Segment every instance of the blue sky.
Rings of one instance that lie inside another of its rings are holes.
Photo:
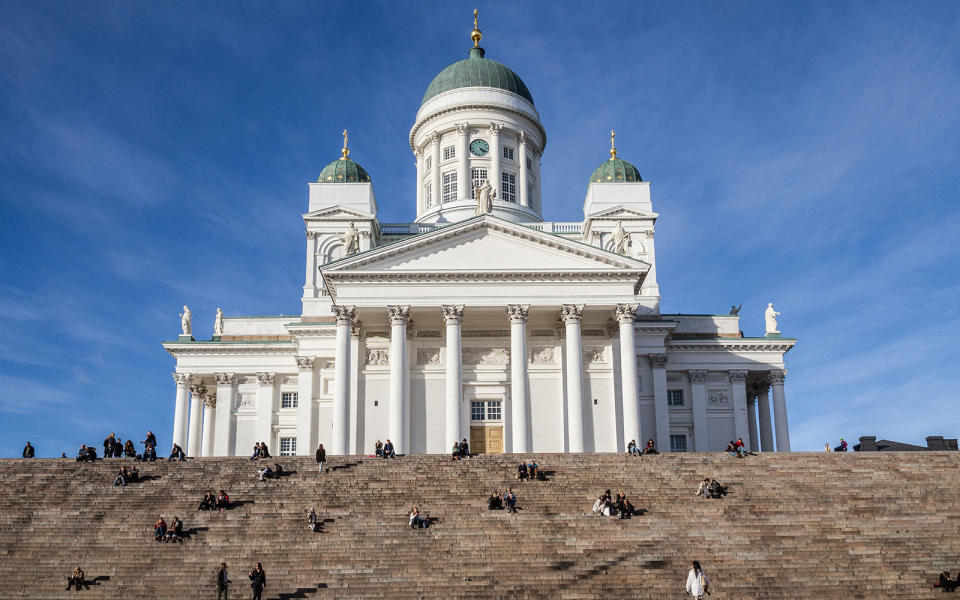
[[[0,456],[17,455],[28,438],[45,457],[101,440],[110,430],[139,441],[152,428],[167,448],[171,438],[174,396],[173,361],[159,343],[178,334],[180,305],[192,307],[196,333],[208,336],[217,305],[228,315],[298,314],[303,272],[303,223],[308,183],[339,153],[341,129],[350,128],[352,155],[372,174],[383,221],[410,221],[415,210],[414,163],[406,138],[424,90],[440,69],[466,56],[473,5],[459,2],[377,3],[262,2],[30,2],[0,3]],[[794,449],[820,450],[825,441],[869,435],[921,444],[926,435],[958,436],[956,340],[960,334],[958,239],[960,232],[960,3],[946,2],[623,2],[480,3],[486,55],[515,69],[531,90],[549,138],[542,166],[545,219],[580,221],[587,178],[607,154],[609,129],[616,128],[618,152],[651,181],[657,224],[657,253],[664,312],[723,313],[741,301],[745,335],[763,335],[762,309],[771,300],[782,313],[780,329],[800,342],[787,356],[787,398]]]

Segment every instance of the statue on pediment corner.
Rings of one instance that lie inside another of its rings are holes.
[[[776,317],[781,314],[774,309],[771,301],[765,311],[765,316],[766,334],[775,334],[780,333],[778,329],[778,325]]]
[[[192,316],[191,312],[188,307],[189,306],[183,305],[183,313],[178,314],[181,318],[182,335],[187,336],[192,335]]]
[[[223,336],[223,313],[222,308],[218,307],[216,313],[214,329],[214,335],[219,336]]]

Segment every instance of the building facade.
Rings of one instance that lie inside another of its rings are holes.
[[[346,131],[341,157],[327,165],[310,188],[305,223],[306,261],[300,317],[219,317],[211,340],[196,340],[187,317],[180,337],[163,345],[175,359],[174,440],[192,456],[248,455],[256,441],[266,442],[275,455],[311,454],[320,442],[332,455],[372,453],[375,442],[390,439],[399,453],[445,453],[456,440],[469,439],[472,452],[615,452],[652,438],[661,451],[718,451],[739,436],[753,450],[789,451],[783,357],[796,340],[781,337],[774,324],[764,338],[744,338],[736,315],[662,314],[656,268],[654,213],[649,186],[633,165],[617,156],[612,134],[610,155],[589,177],[581,222],[543,222],[540,161],[548,140],[529,89],[511,69],[485,57],[476,26],[468,57],[447,67],[429,84],[408,139],[417,162],[416,217],[411,223],[380,223],[371,176],[348,155]]]

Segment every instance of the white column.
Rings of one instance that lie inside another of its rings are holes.
[[[519,132],[519,154],[518,158],[520,166],[519,173],[520,178],[519,185],[519,199],[522,206],[530,208],[532,204],[529,197],[527,177],[528,179],[528,171],[526,157],[526,151],[527,145],[525,132]]]
[[[297,356],[296,360],[298,369],[297,447],[297,454],[303,456],[310,456],[317,447],[317,433],[313,415],[313,392],[315,375],[314,370],[314,357]]]
[[[213,451],[213,456],[229,456],[233,451],[235,431],[232,414],[235,403],[234,384],[234,375],[230,373],[217,373],[216,377],[217,387],[216,395],[215,428]]]
[[[344,455],[348,454],[349,426],[350,383],[350,338],[352,321],[355,316],[355,310],[353,306],[332,305],[332,309],[335,313],[337,324],[335,355],[335,373],[332,424],[332,434],[331,453],[337,455]]]
[[[201,455],[205,457],[213,456],[214,443],[215,439],[215,417],[216,395],[210,394],[204,398],[203,417],[203,431]]]
[[[440,149],[441,137],[436,131],[431,135],[432,149],[431,182],[432,194],[432,199],[430,206],[441,204],[442,200],[441,180],[440,171]]]
[[[707,421],[707,393],[706,388],[707,370],[689,370],[689,375],[691,383],[693,419],[694,421],[694,450],[697,452],[705,452],[709,451],[709,435]]]
[[[540,158],[537,156],[533,156],[535,179],[534,209],[538,214],[542,215],[542,196],[543,182],[541,174],[541,169]]]
[[[512,452],[517,453],[531,452],[529,418],[528,420],[529,409],[526,328],[529,309],[529,305],[508,305],[507,310],[511,325],[511,351],[510,355],[511,375],[511,408],[512,430]]]
[[[181,448],[185,448],[187,444],[188,410],[188,399],[190,374],[176,372],[172,374],[176,384],[175,412],[173,430],[173,443],[178,444]],[[159,455],[161,450],[157,449]]]
[[[758,398],[759,420],[761,450],[764,452],[770,452],[774,451],[773,436],[770,411],[770,404],[768,394],[769,380],[762,380],[759,384]]]
[[[408,396],[405,382],[406,348],[406,327],[409,317],[409,306],[388,306],[388,313],[391,325],[390,378],[389,414],[388,435],[397,453],[409,453],[409,446],[406,434],[406,427]]]
[[[502,149],[500,135],[502,125],[495,123],[490,123],[490,139],[491,137],[490,147],[491,157],[490,170],[488,174],[488,180],[497,193],[496,199],[502,199],[501,184],[501,167]]]
[[[749,447],[751,451],[755,452],[759,451],[759,440],[757,426],[757,402],[755,392],[752,390],[748,397],[748,414],[749,424],[748,426],[750,439],[749,440]]]
[[[790,443],[785,400],[784,389],[784,382],[786,375],[786,370],[782,369],[774,369],[770,371],[771,385],[773,396],[773,406],[776,431],[776,446],[778,452],[790,452]]]
[[[306,231],[306,267],[304,293],[304,298],[313,298],[317,296],[316,291],[317,268],[316,243],[316,232],[310,231]]]
[[[634,325],[636,316],[637,305],[618,304],[615,313],[619,326],[622,400],[624,425],[623,432],[624,437],[622,446],[625,450],[630,441],[634,440],[642,447],[644,443],[642,436],[642,430],[639,411],[637,381],[636,346]]]
[[[277,410],[276,404],[276,378],[275,373],[267,372],[257,372],[257,378],[258,384],[256,400],[256,440],[266,444],[271,454],[279,455],[279,448],[276,448],[272,438],[274,417]]]
[[[458,198],[462,200],[470,200],[472,196],[472,184],[469,165],[469,126],[466,122],[462,124],[457,124],[458,142],[457,152],[458,154]]]
[[[461,427],[462,417],[462,359],[461,328],[464,306],[443,305],[441,309],[446,325],[445,380],[445,442],[444,451],[448,448],[465,437]]]
[[[423,189],[424,185],[423,179],[424,165],[424,153],[422,149],[418,149],[414,151],[416,159],[416,185],[417,217],[425,210]]]
[[[733,395],[733,402],[735,434],[738,438],[749,438],[747,401],[746,400],[746,378],[748,370],[735,369],[729,371]]]
[[[352,454],[364,454],[365,450],[362,443],[361,424],[363,417],[363,406],[358,397],[359,383],[359,374],[357,366],[360,362],[361,327],[358,320],[351,325],[350,346],[350,386],[348,415],[350,421],[349,426],[348,451]]]
[[[203,415],[203,395],[205,388],[202,383],[190,387],[191,389],[189,427],[186,454],[190,457],[199,457],[201,453],[202,419]]]
[[[655,419],[656,431],[655,442],[659,451],[664,452],[670,451],[670,428],[669,409],[667,401],[666,374],[666,368],[668,360],[668,354],[649,354],[648,359],[652,369],[652,374],[654,393]]]
[[[561,306],[561,317],[565,324],[566,352],[566,372],[568,427],[568,445],[569,452],[584,452],[583,397],[582,385],[583,375],[581,337],[581,324],[583,305],[572,305],[566,304]]]

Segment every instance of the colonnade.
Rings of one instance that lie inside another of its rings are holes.
[[[756,379],[750,389],[749,406],[749,434],[750,446],[752,450],[774,451],[774,430],[776,433],[776,451],[783,452],[790,452],[790,441],[784,389],[786,370],[782,369],[772,369],[766,375]],[[771,414],[770,390],[772,390],[773,402],[773,420]],[[759,431],[757,426],[759,416]]]

